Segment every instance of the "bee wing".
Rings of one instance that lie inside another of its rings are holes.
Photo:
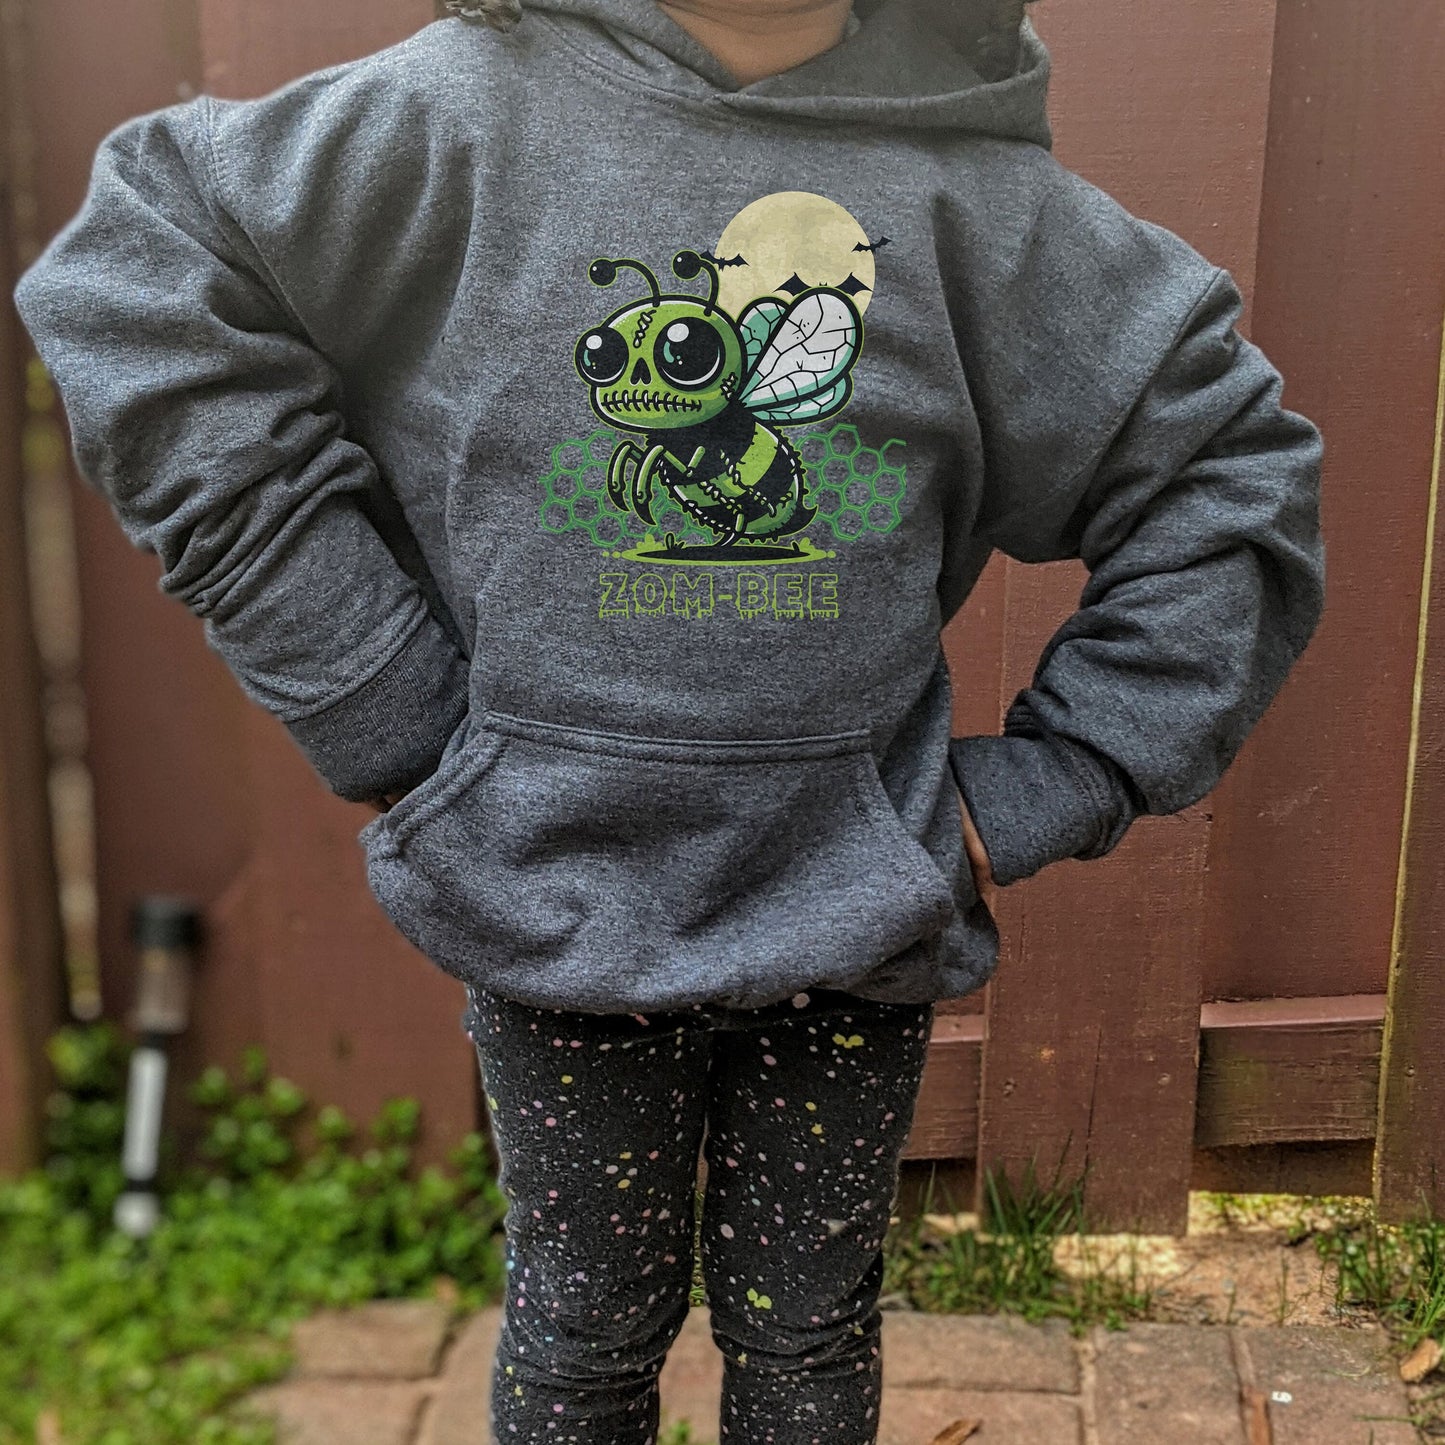
[[[779,322],[786,313],[788,306],[774,297],[765,297],[751,303],[745,308],[739,320],[739,328],[745,344],[745,376],[752,372],[776,330]]]
[[[767,343],[743,385],[741,400],[756,415],[773,421],[810,420],[837,410],[852,392],[849,375],[862,349],[863,321],[854,303],[842,292],[825,287],[805,292],[777,319]]]
[[[797,424],[821,419],[834,415],[846,405],[852,394],[853,384],[851,376],[844,376],[826,391],[811,396],[803,397],[769,408],[758,408],[755,404],[749,403],[751,413],[761,421],[783,424]]]

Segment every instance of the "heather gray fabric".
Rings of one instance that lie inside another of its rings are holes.
[[[1278,373],[1234,328],[1241,297],[1225,271],[1061,167],[1048,150],[1045,48],[1025,24],[1016,74],[984,83],[949,7],[903,0],[860,6],[857,33],[814,63],[745,88],[647,0],[535,0],[510,36],[449,19],[376,56],[321,72],[253,103],[198,99],[125,124],[102,145],[86,207],[19,284],[19,310],[66,399],[80,464],[253,697],[280,718],[336,792],[353,799],[418,785],[363,833],[373,886],[398,926],[459,978],[526,1003],[607,1012],[721,1001],[746,1008],[816,985],[886,1001],[921,1002],[977,988],[996,966],[998,934],[963,858],[957,788],[966,796],[1003,885],[1065,858],[1106,854],[1141,812],[1174,812],[1212,789],[1309,640],[1322,607],[1318,432],[1282,405]],[[1091,579],[997,734],[950,740],[950,686],[938,639],[995,549],[1027,561],[1083,557]],[[619,257],[655,271],[665,302],[634,266],[589,268]]]

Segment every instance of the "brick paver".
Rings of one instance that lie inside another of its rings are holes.
[[[1418,1434],[1408,1422],[1408,1400],[1382,1331],[1304,1327],[1240,1330],[1236,1338],[1247,1359],[1243,1363],[1267,1398],[1273,1445],[1416,1445]]]
[[[969,1438],[969,1445],[1079,1445],[1082,1439],[1079,1403],[1069,1396],[988,1391],[900,1390],[885,1394],[878,1445],[926,1445],[957,1420],[980,1420],[980,1430]]]
[[[694,1425],[694,1435],[701,1431],[703,1440],[715,1437],[720,1413],[722,1358],[711,1338],[708,1313],[705,1309],[693,1309],[669,1354],[661,1377],[662,1419],[665,1426],[684,1419]]]
[[[435,1375],[451,1317],[447,1306],[430,1300],[377,1301],[352,1309],[323,1312],[297,1325],[292,1338],[299,1375],[383,1379],[416,1379]]]
[[[1272,1445],[1418,1445],[1404,1392],[1382,1331],[1288,1327],[1280,1329],[1138,1324],[1118,1333],[1098,1329],[1079,1342],[1058,1322],[1033,1327],[1012,1319],[885,1314],[885,1384],[879,1445],[926,1445],[958,1421],[979,1421],[974,1445],[1246,1445],[1246,1390],[1267,1399]],[[309,1321],[297,1334],[298,1369],[289,1380],[253,1395],[250,1404],[278,1419],[282,1445],[493,1445],[487,1424],[489,1386],[499,1312],[483,1311],[449,1336],[445,1307],[393,1301]],[[722,1366],[703,1310],[693,1310],[669,1358],[662,1378],[663,1422],[689,1421],[698,1445],[716,1441]]]
[[[1095,1407],[1100,1445],[1184,1445],[1246,1445],[1230,1333],[1224,1327],[1138,1324],[1118,1333],[1097,1329],[1092,1336],[1095,1352]]]
[[[294,1379],[256,1393],[248,1402],[256,1411],[277,1421],[279,1445],[411,1445],[428,1389],[428,1384],[327,1379]]]
[[[482,1445],[490,1440],[488,1417],[491,1368],[501,1319],[498,1310],[486,1310],[476,1316],[460,1330],[445,1357],[443,1374],[422,1419],[416,1445]]]
[[[891,1311],[884,1314],[884,1389],[940,1389],[1059,1393],[1072,1394],[1079,1391],[1079,1363],[1067,1326],[1061,1320],[1034,1327],[1020,1320],[1002,1317],[963,1317]]]

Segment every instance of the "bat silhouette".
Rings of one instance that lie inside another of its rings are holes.
[[[886,236],[871,244],[859,243],[853,248],[855,252],[875,253],[891,243],[891,239]]]
[[[739,267],[745,267],[749,264],[743,256],[739,255],[730,258],[721,258],[714,255],[709,251],[704,250],[699,253],[702,258],[720,269]]]

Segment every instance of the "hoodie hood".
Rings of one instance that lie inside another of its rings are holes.
[[[1027,18],[1021,23],[1019,57],[1011,75],[990,81],[975,68],[978,25],[966,18],[973,8],[944,0],[861,0],[848,36],[830,51],[787,72],[741,87],[716,58],[651,0],[526,0],[526,8],[565,24],[575,40],[602,51],[641,83],[703,105],[725,105],[731,112],[761,117],[868,124],[880,127],[958,131],[1052,146],[1047,107],[1050,61],[1045,47]]]

